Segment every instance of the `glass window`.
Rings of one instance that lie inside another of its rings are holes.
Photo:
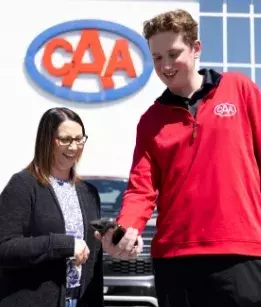
[[[249,18],[228,18],[228,62],[235,63],[250,63],[250,22]]]
[[[255,13],[261,13],[261,1],[259,0],[254,0],[254,9]]]
[[[203,12],[222,12],[222,8],[223,0],[200,0],[200,11]]]
[[[89,178],[86,181],[92,184],[97,188],[101,201],[101,211],[102,215],[106,215],[106,213],[109,213],[118,212],[120,208],[123,194],[127,186],[127,181],[122,179],[111,179],[101,178],[97,179]]]
[[[227,0],[227,7],[229,14],[230,12],[237,13],[249,13],[250,9],[250,0]]]
[[[201,61],[206,62],[223,62],[223,46],[222,23],[222,18],[220,17],[201,17],[200,20],[200,38],[202,42],[202,50]]]
[[[260,89],[261,89],[261,68],[256,68],[256,72],[255,70],[256,76],[256,82]]]
[[[245,67],[228,67],[228,71],[236,72],[240,72],[246,75],[250,78],[251,78],[251,68]]]
[[[210,66],[200,65],[200,69],[213,69],[218,72],[221,73],[223,72],[223,67],[216,67]]]
[[[255,18],[255,57],[256,63],[261,64],[261,33],[261,18]],[[261,3],[261,0],[260,1]]]

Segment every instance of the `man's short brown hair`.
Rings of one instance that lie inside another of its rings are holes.
[[[189,45],[192,46],[194,42],[198,39],[198,24],[188,12],[184,10],[178,9],[177,10],[171,11],[158,15],[151,19],[144,22],[143,33],[146,39],[148,40],[154,35],[158,33],[168,31],[172,31],[177,34],[181,33],[184,38],[184,42]]]

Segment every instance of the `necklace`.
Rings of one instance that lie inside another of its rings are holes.
[[[51,175],[51,179],[52,178],[61,186],[65,184],[63,183],[68,183],[71,181],[69,179],[65,180],[66,179],[60,179],[56,177]]]

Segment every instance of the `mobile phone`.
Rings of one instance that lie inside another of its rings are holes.
[[[104,236],[106,232],[110,229],[115,229],[115,230],[112,237],[112,243],[115,245],[117,245],[120,241],[124,235],[126,231],[126,229],[121,226],[114,221],[109,219],[106,219],[102,218],[104,219],[95,220],[90,222],[91,225],[94,230],[98,231],[101,235],[102,236]],[[134,246],[135,244],[135,247],[138,243],[136,239]]]

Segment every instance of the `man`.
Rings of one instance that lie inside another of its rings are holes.
[[[257,86],[244,75],[237,73],[226,73],[220,74],[213,70],[196,71],[196,62],[200,55],[201,45],[198,39],[198,25],[187,11],[177,10],[158,15],[144,24],[144,35],[148,42],[157,75],[168,88],[142,116],[138,125],[136,143],[130,175],[129,183],[117,222],[127,229],[126,234],[116,247],[111,242],[113,231],[108,231],[102,239],[104,249],[112,256],[125,259],[135,257],[142,247],[142,241],[140,235],[152,213],[156,202],[159,214],[157,221],[157,231],[152,243],[151,251],[155,272],[155,284],[160,307],[166,306],[175,307],[191,306],[204,307],[261,306],[261,194],[260,190],[261,142],[261,93]],[[133,246],[138,237],[138,246]]]

